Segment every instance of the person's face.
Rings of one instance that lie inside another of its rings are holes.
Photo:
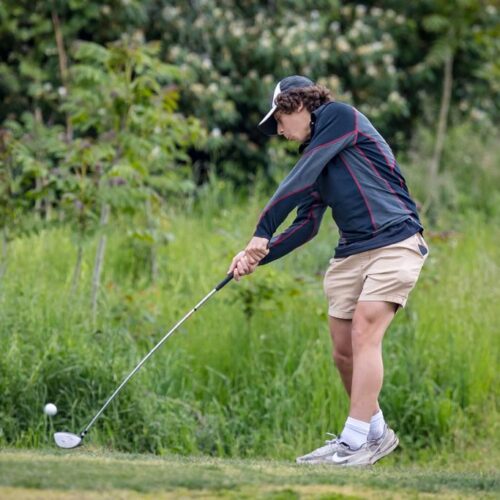
[[[278,135],[284,136],[288,140],[295,141],[302,143],[309,139],[311,133],[310,126],[311,114],[303,104],[300,104],[299,108],[291,114],[286,114],[282,112],[278,111],[274,114],[274,118],[276,119]]]

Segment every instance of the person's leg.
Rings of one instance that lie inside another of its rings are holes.
[[[353,387],[353,320],[337,318],[333,316],[329,316],[329,322],[330,332],[333,344],[333,359],[341,377],[342,382],[349,397],[350,397]],[[332,458],[339,449],[340,443],[340,437],[327,442],[326,444],[306,455],[297,458],[297,463],[332,463]],[[382,413],[380,412],[377,399],[374,406],[372,414],[368,419],[369,423],[364,436],[364,440],[379,443],[379,436],[381,439],[381,433],[377,430],[379,427],[386,428]],[[365,451],[362,458],[365,462],[370,459],[372,454],[371,449]],[[387,445],[382,452],[379,452],[380,456],[386,454]],[[342,438],[345,434],[346,429],[344,429]],[[389,446],[394,447],[392,441]],[[391,431],[392,434],[386,440],[395,434]],[[357,308],[359,308],[359,302]]]
[[[416,282],[428,254],[428,249],[421,235],[417,233],[403,241],[367,252],[368,261],[363,271],[364,275],[363,288],[354,312],[352,325],[353,371],[351,395],[350,417],[367,422],[378,407],[377,401],[382,385],[383,378],[382,343],[385,332],[392,320],[398,306],[404,307],[409,294]]]
[[[397,306],[404,306],[408,296],[416,282],[423,264],[428,254],[428,249],[421,235],[417,234],[400,242],[367,252],[368,262],[363,269],[363,288],[354,312],[351,332],[353,356],[353,370],[351,386],[351,402],[349,416],[340,437],[341,442],[347,444],[348,449],[339,451],[345,460],[360,463],[376,461],[391,452],[398,445],[398,440],[393,431],[373,417],[374,413],[378,406],[378,399],[383,380],[382,342],[384,335],[394,316]]]
[[[383,377],[382,340],[385,332],[395,314],[396,307],[394,303],[378,301],[361,301],[357,304],[352,323],[351,334],[352,342],[353,364],[351,391],[350,411],[340,438],[346,444],[355,451],[368,442],[371,429],[373,438],[373,416],[379,412],[378,397],[382,387]]]
[[[337,465],[371,465],[393,451],[397,446],[399,441],[393,430],[386,425],[378,404],[378,398],[383,382],[382,341],[386,330],[394,316],[397,305],[404,307],[409,293],[415,284],[428,252],[427,246],[421,235],[417,234],[406,240],[377,249],[341,259],[334,259],[325,277],[325,291],[329,301],[330,331],[334,346],[334,360],[351,401],[349,417],[341,434],[335,441],[335,446],[330,446],[328,455],[321,449],[322,457],[315,456],[314,463],[331,463]],[[347,345],[349,320],[350,321],[351,351]],[[348,357],[351,352],[352,363]]]
[[[341,377],[342,382],[349,396],[352,376],[352,352],[351,329],[352,319],[359,296],[362,290],[363,281],[360,273],[353,272],[353,270],[362,267],[363,258],[357,255],[339,259],[332,259],[324,280],[324,288],[328,301],[329,328],[333,344],[333,359]],[[297,463],[330,463],[329,460],[335,453],[340,445],[337,437],[326,441],[326,443],[313,451],[296,459]]]
[[[396,309],[395,304],[389,302],[369,301],[359,301],[354,314],[351,333],[352,337],[353,369],[351,391],[350,417],[365,422],[370,422],[371,417],[378,411],[378,398],[382,387],[383,377],[382,342],[385,332],[394,317]]]
[[[351,392],[352,374],[353,363],[351,331],[352,325],[352,320],[346,319],[342,319],[329,316],[329,326],[333,347],[333,351],[332,355],[334,363],[340,375],[342,382],[349,397]]]
[[[338,371],[348,396],[350,395],[352,375],[352,348],[351,331],[352,319],[341,319],[329,315],[329,323],[330,333],[333,345],[333,360]],[[333,439],[327,440],[325,444],[307,454],[296,459],[297,463],[328,463],[329,458],[337,451],[339,443],[336,437]]]
[[[333,360],[341,378],[342,382],[350,399],[351,393],[353,362],[352,339],[352,320],[341,319],[329,316],[329,326],[333,347]],[[380,411],[378,401],[374,411],[374,415]]]

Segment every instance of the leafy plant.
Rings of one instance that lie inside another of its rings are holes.
[[[53,207],[60,209],[60,217],[71,223],[77,248],[77,255],[72,282],[73,291],[78,287],[84,244],[93,233],[100,231],[100,240],[95,258],[92,303],[95,316],[100,278],[105,252],[106,230],[110,214],[140,214],[140,234],[148,233],[151,261],[151,277],[154,281],[157,275],[156,246],[169,240],[156,228],[164,206],[173,199],[189,196],[195,187],[191,179],[190,158],[186,151],[195,144],[202,145],[206,135],[198,120],[185,117],[177,111],[179,95],[177,84],[186,75],[180,68],[160,62],[158,42],[145,42],[140,32],[104,46],[89,42],[77,42],[71,53],[73,62],[68,71],[68,92],[61,108],[71,123],[73,133],[69,137],[62,126],[47,127],[40,112],[25,114],[21,122],[12,120],[6,124],[16,141],[4,152],[22,192],[25,209],[34,208],[48,220]]]

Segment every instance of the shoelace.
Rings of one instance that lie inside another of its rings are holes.
[[[337,442],[338,442],[338,436],[335,434],[327,432],[327,435],[332,437],[333,438],[329,440],[325,440],[325,444],[333,444]]]

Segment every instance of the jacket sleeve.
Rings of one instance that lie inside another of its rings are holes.
[[[357,128],[356,111],[353,107],[339,103],[329,103],[319,116],[311,142],[304,151],[301,158],[281,184],[266,206],[256,227],[255,236],[266,238],[270,240],[278,227],[286,218],[290,212],[302,202],[324,168],[330,160],[344,149],[354,144],[357,138]]]
[[[326,206],[315,189],[311,188],[305,195],[303,201],[299,204],[296,217],[292,224],[284,231],[271,239],[269,245],[270,253],[260,262],[260,266],[282,257],[311,239],[318,233],[319,228]]]

